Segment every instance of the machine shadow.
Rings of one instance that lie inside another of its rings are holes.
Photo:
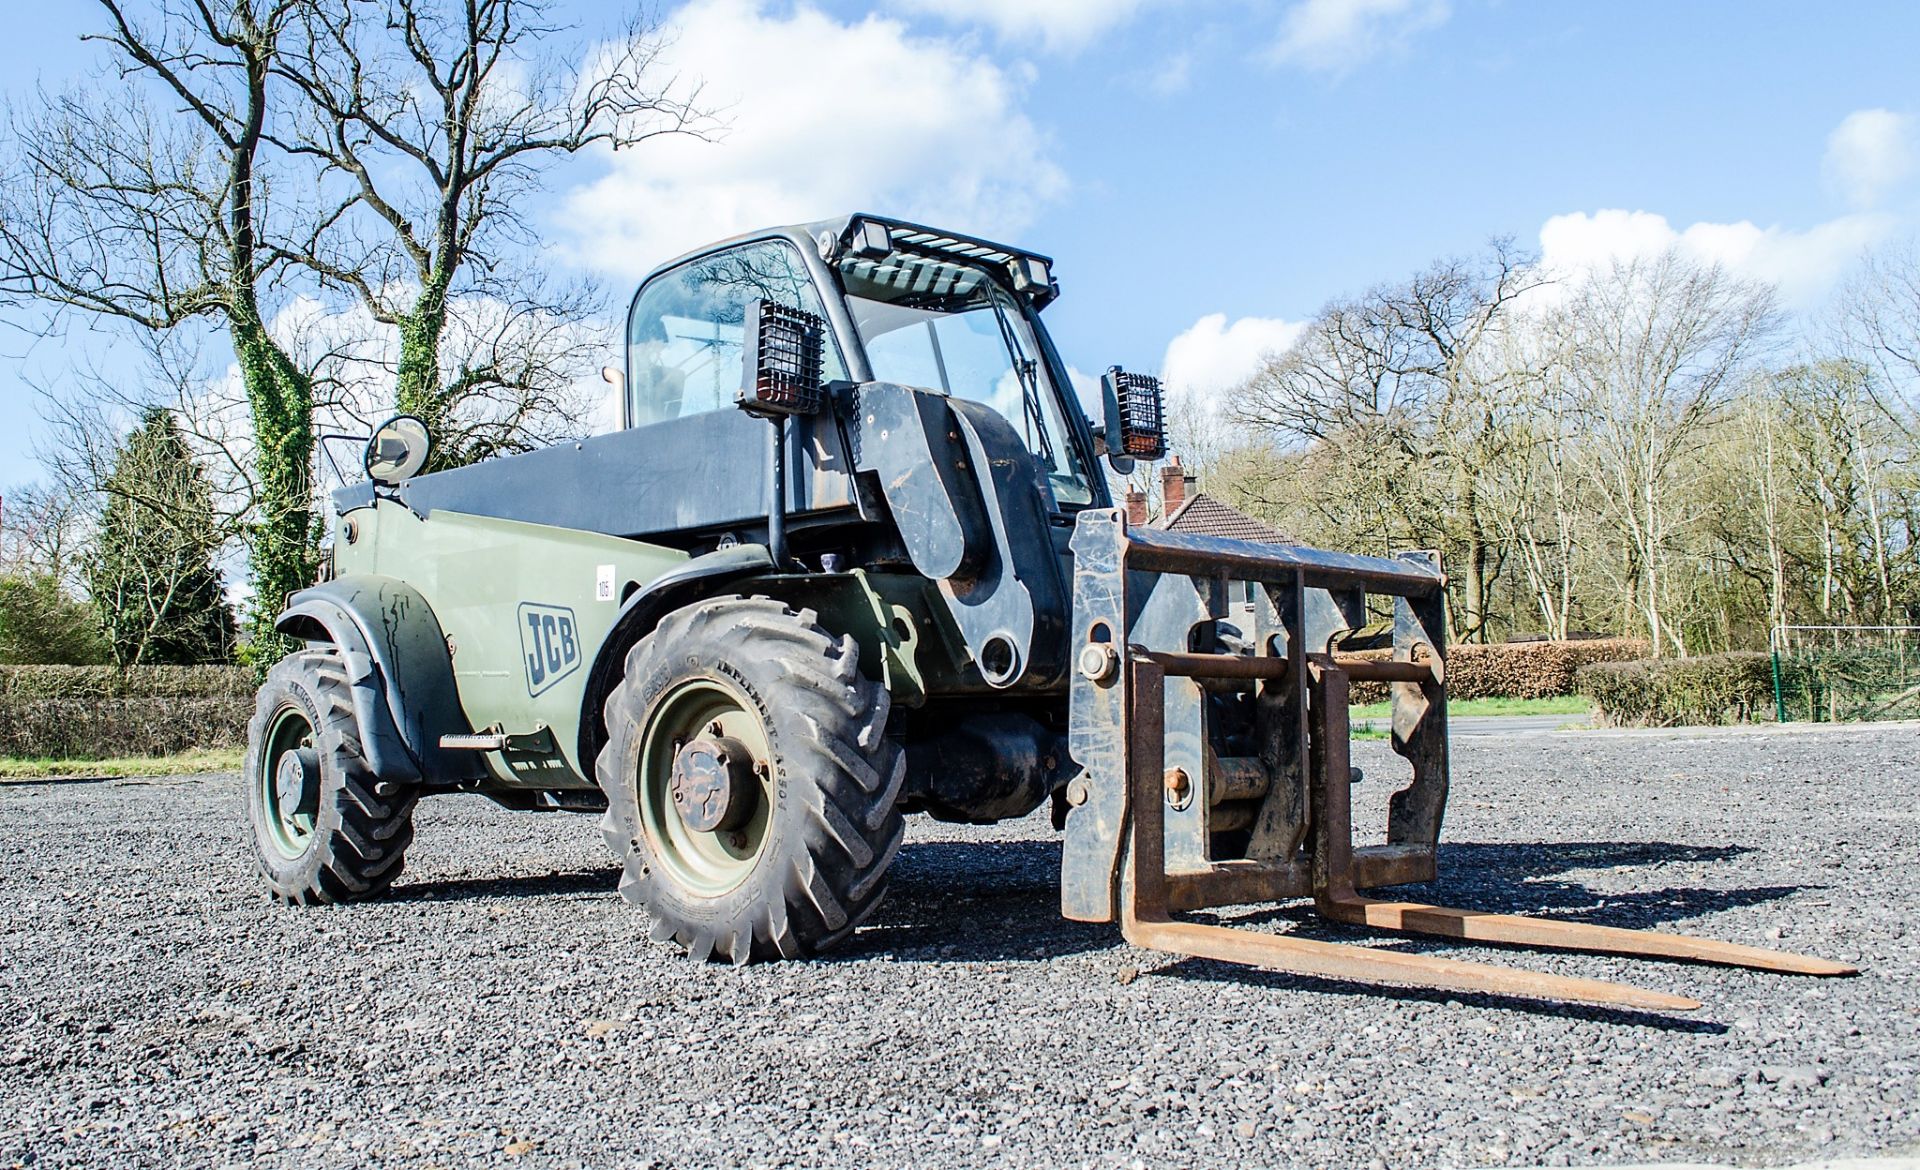
[[[1028,959],[1108,949],[1120,941],[1116,925],[1071,923],[1058,915],[1058,886],[1061,846],[1057,839],[1004,842],[925,842],[906,845],[895,863],[889,896],[863,931],[833,953],[850,957],[888,951],[917,957],[977,961]],[[1439,881],[1396,888],[1384,895],[1501,913],[1525,914],[1636,929],[1786,898],[1807,887],[1775,885],[1719,889],[1675,884],[1625,893],[1599,893],[1566,873],[1589,869],[1721,864],[1753,851],[1744,845],[1703,846],[1666,842],[1571,842],[1543,844],[1465,843],[1442,846]],[[1418,951],[1458,950],[1458,941],[1348,927],[1322,919],[1304,902],[1239,911],[1227,907],[1221,919],[1236,926],[1289,921],[1300,935],[1334,941],[1388,940],[1393,948]],[[1188,959],[1164,970],[1197,977],[1337,988],[1343,985]],[[1618,1019],[1639,1016],[1602,1009],[1557,1007]],[[1462,999],[1457,995],[1407,991],[1412,998]],[[1532,1001],[1495,999],[1488,1001],[1537,1009]]]
[[[1256,969],[1202,959],[1172,959],[1167,965],[1144,974],[1149,977],[1170,977],[1194,981],[1228,983],[1287,991],[1302,991],[1436,1004],[1454,1004],[1577,1019],[1609,1024],[1651,1027],[1671,1032],[1716,1035],[1729,1031],[1726,1025],[1714,1021],[1648,1011],[1587,1004],[1336,980]]]
[[[393,886],[385,901],[410,902],[428,900],[461,901],[495,899],[533,899],[545,897],[564,897],[582,894],[609,894],[617,892],[621,871],[617,866],[609,865],[596,868],[546,874],[505,877],[443,879],[410,882],[403,878]]]
[[[919,842],[904,845],[894,864],[887,897],[864,928],[829,954],[853,958],[884,951],[926,959],[964,961],[1024,960],[1108,949],[1119,940],[1113,925],[1076,923],[1062,918],[1059,912],[1060,841],[1056,840]]]
[[[1493,912],[1565,919],[1630,929],[1646,929],[1715,912],[1767,903],[1789,897],[1807,887],[1796,885],[1741,886],[1722,888],[1677,884],[1623,892],[1597,891],[1578,879],[1560,876],[1574,871],[1618,868],[1638,870],[1667,865],[1706,866],[1726,862],[1753,852],[1751,847],[1737,845],[1703,846],[1664,842],[1570,842],[1545,844],[1451,843],[1441,845],[1438,881],[1393,888],[1380,896]]]

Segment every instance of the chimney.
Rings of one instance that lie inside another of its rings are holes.
[[[1125,500],[1128,518],[1129,526],[1145,526],[1148,520],[1147,497],[1145,493],[1137,490],[1129,490],[1126,494]]]
[[[1187,490],[1194,481],[1181,466],[1178,455],[1171,455],[1162,470],[1163,516],[1170,517],[1183,505],[1187,497]]]

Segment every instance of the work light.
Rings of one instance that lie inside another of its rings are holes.
[[[1165,455],[1166,446],[1162,390],[1159,380],[1150,376],[1127,372],[1116,366],[1110,368],[1103,378],[1103,389],[1108,413],[1107,442],[1109,453],[1131,458],[1158,460]]]
[[[1044,293],[1051,290],[1051,276],[1048,262],[1038,257],[1018,254],[1008,262],[1014,290],[1022,294]]]
[[[822,379],[825,321],[817,315],[759,297],[747,305],[744,334],[743,381],[737,400],[742,409],[761,415],[813,414],[822,404]]]
[[[865,259],[883,259],[892,252],[891,231],[886,224],[873,220],[859,219],[852,224],[847,232],[849,247],[853,255]]]

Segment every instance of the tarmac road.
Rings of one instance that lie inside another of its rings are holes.
[[[647,918],[622,903],[591,818],[511,814],[463,797],[426,802],[406,876],[387,902],[300,911],[270,905],[250,869],[236,777],[0,786],[0,1166],[864,1166],[901,1167],[1569,1165],[1666,1161],[1780,1165],[1920,1149],[1920,933],[1913,926],[1920,852],[1920,734],[1909,727],[1804,735],[1459,737],[1443,879],[1413,897],[1807,950],[1859,964],[1860,978],[1818,981],[1715,968],[1415,942],[1389,943],[1692,994],[1708,1007],[1685,1019],[1326,984],[1136,951],[1110,927],[1066,924],[1055,913],[1058,842],[1042,817],[983,830],[916,822],[878,917],[830,960],[747,968],[695,965],[647,939]],[[1358,744],[1357,820],[1377,832],[1393,759],[1376,740]],[[1249,925],[1344,941],[1384,938],[1268,907],[1245,915]]]

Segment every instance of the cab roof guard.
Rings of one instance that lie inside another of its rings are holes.
[[[1008,272],[1016,290],[1029,294],[1036,310],[1059,296],[1058,284],[1052,277],[1053,258],[1027,250],[901,220],[861,212],[850,215],[843,221],[828,221],[816,226],[813,234],[829,264],[849,250],[860,247],[868,224],[886,231],[889,247],[897,251],[950,259],[997,268]]]

